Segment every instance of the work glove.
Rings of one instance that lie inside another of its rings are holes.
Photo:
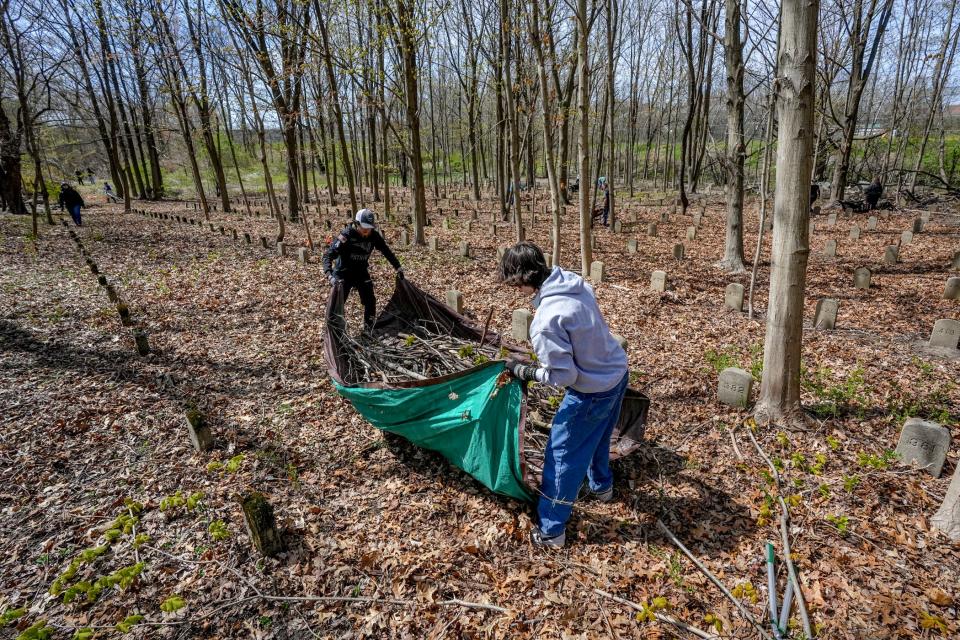
[[[506,370],[514,377],[522,381],[537,381],[536,375],[537,367],[520,361],[514,358],[509,358],[506,363]]]
[[[336,284],[340,282],[340,278],[331,273],[332,274],[328,274],[328,279],[330,283],[331,286],[335,286]]]
[[[405,279],[405,274],[403,269],[399,267],[396,271],[396,275],[398,279],[403,280]]]

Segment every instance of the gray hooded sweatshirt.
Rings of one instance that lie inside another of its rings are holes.
[[[545,384],[572,389],[584,393],[598,393],[610,390],[620,382],[627,370],[627,356],[610,331],[600,312],[592,287],[576,274],[554,267],[532,302],[536,310],[531,326],[531,338],[538,361],[537,380]]]

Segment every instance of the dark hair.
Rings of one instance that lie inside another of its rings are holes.
[[[506,250],[499,266],[499,275],[501,282],[511,286],[522,286],[526,285],[538,289],[547,278],[551,271],[547,264],[543,253],[534,243],[525,241],[518,243]]]

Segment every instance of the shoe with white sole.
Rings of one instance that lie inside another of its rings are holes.
[[[548,537],[543,534],[539,527],[534,526],[531,532],[531,542],[534,546],[556,548],[562,548],[565,544],[565,532],[555,536]]]

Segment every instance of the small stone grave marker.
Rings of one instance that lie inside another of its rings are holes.
[[[828,257],[836,257],[837,253],[837,240],[831,239],[826,242],[824,250],[824,255]]]
[[[725,289],[724,306],[742,313],[744,300],[744,286],[739,283],[729,283]]]
[[[442,223],[442,228],[445,230],[450,230],[451,226],[450,222],[448,218],[443,218]]]
[[[828,215],[827,220],[827,226],[830,227],[834,227],[837,221],[837,213],[833,213]]]
[[[273,508],[262,494],[256,492],[245,495],[241,500],[241,505],[248,534],[258,551],[265,556],[274,556],[284,551],[285,545],[276,524]]]
[[[677,260],[682,260],[684,257],[685,249],[683,243],[676,243],[673,247],[673,257]]]
[[[702,221],[702,216],[703,214],[698,212],[693,215],[693,222],[694,226],[698,227],[701,225]]]
[[[508,251],[506,247],[497,247],[497,262],[499,262],[504,259],[503,258],[504,254]]]
[[[753,380],[751,373],[739,368],[731,367],[720,372],[718,388],[718,397],[721,403],[740,408],[748,407]]]
[[[662,292],[666,291],[667,287],[667,274],[663,271],[653,271],[651,275],[651,288],[653,291]]]
[[[870,270],[864,267],[862,267],[855,270],[854,275],[854,287],[860,289],[869,289],[871,281],[871,274]]]
[[[603,261],[592,261],[590,268],[590,278],[593,282],[598,283],[605,281],[605,267]]]
[[[259,239],[262,248],[268,248],[268,239],[264,236],[260,236]]]
[[[657,236],[657,222],[650,222],[647,227],[647,235],[653,237]]]
[[[849,235],[849,239],[854,240],[859,240],[861,233],[860,226],[854,225],[850,230]]]
[[[150,353],[150,349],[147,335],[143,330],[134,328],[133,335],[137,351],[139,355],[144,356],[148,355]]]
[[[943,299],[960,300],[960,277],[949,277],[946,283]]]
[[[627,241],[626,249],[628,254],[636,254],[638,250],[638,242],[636,238],[632,238]]]
[[[408,233],[406,229],[400,229],[399,242],[400,246],[407,246],[409,243],[409,238]]]
[[[953,256],[951,264],[951,269],[960,269],[960,251],[956,251]]]
[[[909,418],[904,424],[896,450],[900,457],[902,463],[921,467],[937,479],[940,475],[950,444],[950,430],[937,423],[926,421],[919,418]]]
[[[302,247],[297,250],[297,258],[300,263],[307,263],[311,254],[310,249],[306,247]]]
[[[513,311],[512,320],[512,335],[515,340],[520,341],[528,341],[530,337],[529,329],[534,315],[529,311],[525,309],[517,309]]]
[[[913,232],[910,230],[906,230],[901,233],[900,239],[900,245],[906,245],[911,243],[914,236]]]
[[[929,223],[929,222],[931,218],[931,213],[928,211],[924,211],[923,213],[922,211],[920,218],[924,224]]]
[[[428,240],[428,247],[429,251],[434,252],[438,252],[438,238],[433,237]]]
[[[960,338],[960,321],[949,319],[940,319],[935,322],[929,341],[929,346],[934,347],[944,347],[952,349],[956,349]]]
[[[931,524],[937,529],[944,533],[947,537],[954,541],[960,540],[960,465],[957,465],[942,504],[931,520]]]
[[[628,341],[623,337],[615,333],[611,333],[612,337],[616,340],[623,350],[626,351],[628,346]]]
[[[659,221],[663,223],[667,223],[669,220],[669,215],[667,211],[661,211]]]
[[[921,218],[914,218],[912,225],[912,231],[914,234],[921,233],[923,229],[924,224],[924,220]]]
[[[210,450],[213,445],[213,439],[211,431],[204,415],[198,409],[192,408],[185,411],[185,417],[189,438],[194,447],[197,452],[204,452]]]
[[[870,216],[867,221],[866,229],[869,231],[873,231],[877,229],[878,221],[877,216]]]
[[[619,235],[622,231],[622,223],[620,220],[616,220],[613,225],[613,232]]]
[[[459,291],[450,289],[446,293],[446,305],[453,309],[459,314],[463,315],[463,296]]]
[[[252,243],[252,238],[250,234],[251,233],[245,232],[243,235],[245,244],[249,244],[248,245]]]
[[[892,265],[897,264],[899,259],[899,245],[889,245],[885,248],[884,259],[884,263]]]
[[[688,226],[686,234],[686,238],[688,241],[692,241],[696,239],[697,231],[697,226]]]
[[[466,258],[470,256],[470,252],[469,243],[466,241],[461,241],[459,244],[459,256]]]
[[[287,253],[287,247],[286,243],[282,242],[278,242],[276,247],[277,249],[277,254],[282,257],[286,257]]]
[[[823,298],[818,301],[816,306],[814,324],[815,328],[822,329],[831,330],[835,328],[839,305],[838,300],[827,298]]]

